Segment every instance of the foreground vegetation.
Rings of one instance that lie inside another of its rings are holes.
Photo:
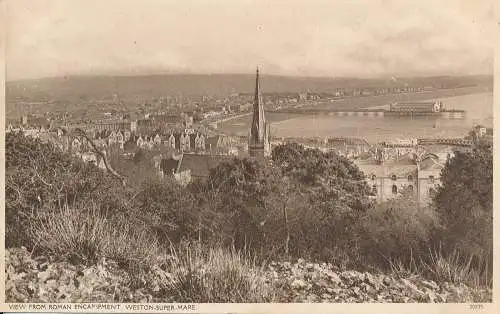
[[[195,182],[184,188],[169,179],[142,178],[129,175],[130,184],[125,187],[116,179],[93,166],[74,159],[51,146],[18,134],[8,134],[6,140],[6,191],[7,301],[95,302],[100,301],[131,302],[274,302],[309,301],[347,302],[447,302],[490,301],[492,276],[492,153],[490,148],[482,147],[472,153],[459,153],[444,167],[441,186],[432,205],[424,208],[406,196],[380,204],[373,204],[361,171],[348,160],[335,154],[306,149],[294,144],[279,146],[273,152],[271,164],[260,164],[255,160],[235,159],[212,170],[207,180]]]

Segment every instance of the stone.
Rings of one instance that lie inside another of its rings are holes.
[[[38,272],[37,276],[38,278],[41,282],[45,282],[46,280],[50,278],[51,274],[49,271],[41,271],[43,272]]]
[[[291,286],[292,288],[301,289],[306,287],[307,286],[306,282],[300,279],[295,279],[291,284]]]
[[[376,289],[376,290],[380,290],[381,286],[381,283],[379,279],[375,276],[369,273],[365,273],[364,278],[364,282],[368,284],[372,287]]]
[[[424,287],[434,290],[439,290],[439,287],[434,281],[430,281],[422,280],[421,283]]]
[[[342,281],[340,277],[334,272],[332,271],[330,271],[326,273],[326,274],[331,282],[337,285],[341,283]]]
[[[313,284],[318,287],[321,288],[328,287],[328,282],[324,279],[318,279],[320,280],[313,281]],[[331,289],[330,287],[329,289]]]
[[[437,294],[436,298],[436,302],[440,302],[445,303],[447,302],[447,297],[445,296],[447,295]]]
[[[437,297],[435,293],[431,290],[427,290],[425,293],[425,298],[423,299],[427,302],[435,303],[434,302],[436,301]]]
[[[384,284],[387,286],[390,286],[391,284],[391,280],[387,275],[385,278],[384,276],[383,283]]]
[[[424,294],[424,292],[418,289],[418,287],[414,284],[408,280],[406,279],[401,279],[401,281],[410,291],[418,296],[423,296]]]

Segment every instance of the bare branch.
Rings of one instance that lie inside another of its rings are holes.
[[[115,170],[112,168],[107,158],[106,154],[105,154],[97,148],[93,142],[88,136],[85,131],[77,127],[74,131],[78,134],[86,139],[90,144],[94,152],[96,153],[103,158],[106,169],[114,176],[120,180],[124,187],[127,183],[127,178],[124,176],[120,174]]]

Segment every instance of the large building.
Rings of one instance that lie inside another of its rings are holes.
[[[270,130],[269,124],[266,122],[264,108],[264,103],[261,90],[260,85],[259,69],[257,67],[256,78],[256,82],[254,99],[253,108],[253,117],[251,126],[250,130],[248,148],[249,155],[252,157],[262,158],[270,155],[270,144],[269,140]]]
[[[384,201],[396,197],[406,190],[412,192],[418,202],[425,204],[431,200],[440,182],[441,171],[446,163],[447,159],[453,156],[455,148],[448,146],[437,145],[424,147],[420,146],[416,146],[408,150],[403,150],[399,147],[378,147],[365,158],[355,160],[355,163],[366,175],[365,179],[374,194],[377,201]]]
[[[434,102],[408,102],[394,103],[390,105],[390,111],[397,112],[441,112],[444,108],[442,103],[438,101]]]

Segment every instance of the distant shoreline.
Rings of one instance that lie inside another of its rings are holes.
[[[386,103],[373,106],[369,106],[368,101],[373,100],[376,102],[380,101],[382,96],[384,100],[388,98],[401,98],[406,99],[403,101],[421,101],[443,99],[459,96],[476,94],[489,93],[493,92],[486,87],[482,87],[464,88],[417,93],[409,93],[390,95],[383,95],[359,97],[353,98],[339,99],[332,102],[303,107],[303,108],[328,109],[327,105],[330,105],[331,109],[350,109],[354,110],[363,109],[380,109],[387,108],[387,105],[392,101],[387,101]],[[251,115],[251,113],[247,113],[219,119],[210,123],[215,124],[219,127],[219,124]],[[347,107],[342,105],[342,102],[354,102],[355,100],[359,100],[363,103],[358,106]],[[296,113],[282,113],[285,114],[290,114],[305,115],[307,114],[298,112]],[[341,104],[336,107],[335,104]],[[281,113],[272,111],[272,113]],[[415,97],[407,97],[409,96],[417,96]],[[389,97],[391,96],[397,96],[395,97]]]

